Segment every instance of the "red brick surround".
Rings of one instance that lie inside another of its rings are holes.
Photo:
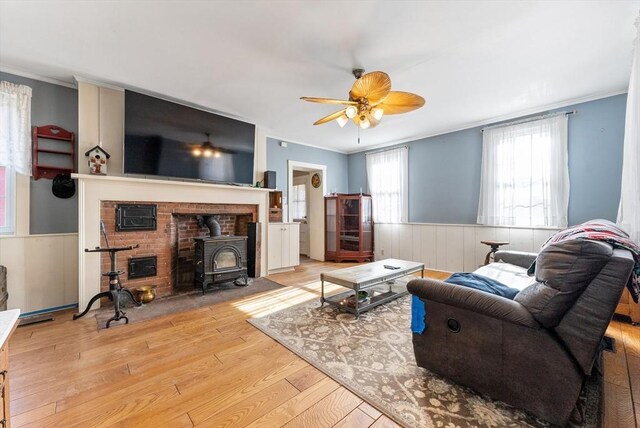
[[[193,289],[193,268],[194,238],[209,235],[209,230],[205,227],[199,229],[195,215],[217,215],[223,235],[247,235],[247,222],[257,221],[258,205],[239,204],[161,203],[157,203],[157,229],[153,231],[115,232],[116,208],[118,204],[150,204],[150,202],[124,201],[101,201],[101,218],[104,222],[111,247],[140,244],[138,249],[117,253],[118,269],[126,272],[128,259],[132,257],[157,256],[157,276],[129,280],[126,273],[121,276],[121,281],[129,288],[134,289],[142,285],[156,285],[157,296],[167,296],[177,291]],[[101,272],[109,271],[110,263],[108,255],[104,253],[101,256]],[[101,276],[101,291],[108,290],[108,278]],[[105,246],[104,237],[100,245]]]

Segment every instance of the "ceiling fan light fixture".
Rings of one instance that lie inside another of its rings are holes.
[[[221,153],[219,150],[215,150],[213,154],[214,157],[216,158],[220,158],[222,154]]]
[[[344,114],[335,119],[337,120],[336,121],[342,129],[350,119]]]
[[[371,111],[371,116],[377,120],[380,121],[384,114],[384,110],[381,108],[373,108]]]
[[[202,150],[198,147],[197,147],[192,150],[192,154],[197,157],[201,156],[202,154]]]
[[[207,148],[205,149],[204,149],[203,153],[204,157],[211,157],[213,153],[213,151],[211,149]]]
[[[360,121],[359,125],[361,129],[365,129],[369,128],[371,123],[367,117],[363,115],[363,116],[360,117]]]
[[[351,118],[355,117],[358,112],[358,109],[354,106],[348,106],[345,110],[345,114],[347,118],[351,119]]]
[[[315,121],[312,125],[319,125],[336,120],[340,127],[344,127],[350,118],[359,129],[371,129],[376,127],[380,122],[383,116],[405,113],[421,108],[425,103],[425,99],[416,94],[400,91],[391,91],[391,80],[387,74],[381,71],[376,71],[365,74],[363,69],[354,69],[353,71],[356,81],[349,92],[349,98],[343,100],[331,98],[301,97],[303,101],[328,104],[341,104],[343,109],[330,114]]]

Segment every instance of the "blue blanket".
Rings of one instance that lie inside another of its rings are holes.
[[[509,287],[493,279],[480,275],[472,273],[454,273],[447,279],[444,282],[463,286],[479,290],[503,297],[507,298],[512,300],[520,290]]]
[[[512,300],[520,290],[509,287],[493,279],[480,275],[472,273],[454,273],[447,279],[444,282],[463,286],[476,289],[507,298]],[[426,327],[425,319],[426,315],[426,311],[424,303],[417,295],[412,295],[411,309],[412,313],[411,324],[411,329],[413,333],[422,334]]]
[[[411,325],[411,329],[413,333],[422,334],[426,327],[425,322],[426,311],[425,310],[425,306],[421,299],[416,295],[412,295],[412,305],[411,309],[412,313]]]

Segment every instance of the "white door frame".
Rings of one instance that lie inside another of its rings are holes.
[[[310,197],[318,200],[313,201],[309,200],[309,211],[307,214],[307,220],[309,232],[309,257],[316,260],[324,261],[325,230],[324,213],[324,195],[326,195],[327,166],[319,164],[288,160],[287,206],[287,218],[290,222],[292,218],[292,209],[289,203],[289,197],[293,192],[293,171],[298,170],[312,172],[316,171],[321,173],[321,187],[322,191],[321,194],[309,192]],[[316,206],[315,210],[311,207]]]

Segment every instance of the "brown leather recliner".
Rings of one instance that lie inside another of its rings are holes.
[[[417,279],[409,282],[408,290],[425,302],[425,329],[422,334],[412,334],[417,365],[561,426],[566,424],[576,403],[585,377],[590,375],[604,335],[634,265],[631,253],[602,242],[583,240],[572,240],[549,245],[542,250],[536,261],[535,279],[512,300],[477,290],[432,279]],[[495,261],[527,268],[537,255],[499,251]]]

